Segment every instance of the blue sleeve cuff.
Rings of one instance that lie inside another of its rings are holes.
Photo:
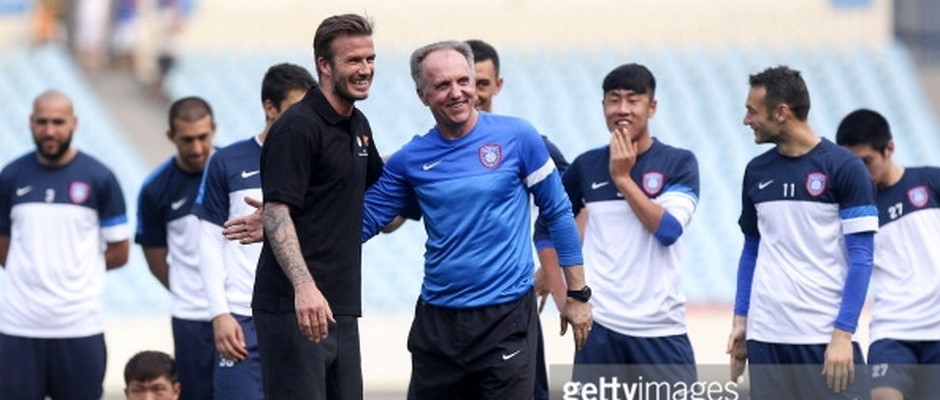
[[[874,233],[869,231],[845,235],[845,241],[848,254],[849,266],[843,291],[842,302],[837,318],[834,324],[835,328],[854,333],[857,327],[859,317],[865,301],[870,281],[873,263]]]
[[[737,277],[737,288],[734,307],[734,314],[740,316],[748,316],[751,290],[760,240],[759,236],[753,236],[745,235],[745,240],[739,262]]]
[[[669,246],[675,243],[682,234],[684,230],[678,220],[667,211],[665,211],[661,219],[659,226],[654,234],[655,238],[664,246]]]
[[[537,251],[540,251],[549,248],[553,248],[555,247],[553,242],[549,239],[544,239],[540,240],[536,240],[534,244]]]

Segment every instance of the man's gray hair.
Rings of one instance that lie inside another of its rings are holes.
[[[454,50],[464,56],[472,71],[474,64],[474,60],[471,47],[466,43],[462,41],[447,40],[434,43],[421,47],[413,52],[410,61],[411,74],[417,89],[420,90],[422,86],[422,62],[428,55],[436,51],[443,50]]]

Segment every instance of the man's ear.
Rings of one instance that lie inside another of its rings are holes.
[[[778,123],[784,123],[787,118],[791,113],[790,107],[782,103],[777,105],[774,109],[774,121]]]
[[[331,75],[332,72],[329,60],[323,57],[317,57],[316,62],[317,68],[320,74],[325,75]]]
[[[277,105],[273,101],[269,100],[263,100],[263,108],[265,113],[266,119],[269,121],[274,120],[278,113]]]

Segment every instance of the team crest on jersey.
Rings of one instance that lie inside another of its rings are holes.
[[[664,181],[664,177],[662,173],[658,172],[646,172],[642,177],[642,185],[643,189],[647,194],[651,196],[655,195],[661,191],[663,187]]]
[[[500,145],[495,143],[482,145],[478,150],[478,156],[482,165],[490,169],[494,169],[499,166],[499,165],[502,160],[502,150]]]
[[[914,206],[919,208],[924,207],[928,203],[929,199],[929,195],[927,190],[925,186],[921,185],[910,189],[907,193],[910,203]]]
[[[807,177],[806,184],[806,188],[808,192],[811,196],[818,196],[822,194],[826,189],[827,185],[827,175],[823,173],[819,172],[812,172]]]
[[[359,156],[368,156],[368,149],[370,138],[371,137],[364,135],[360,136],[357,136],[356,139],[359,149]]]
[[[362,136],[358,136],[356,137],[357,143],[360,147],[368,147],[370,139],[369,136],[363,135]]]
[[[76,204],[83,204],[88,198],[90,194],[90,186],[88,183],[80,181],[72,181],[69,186],[69,199],[71,203]]]

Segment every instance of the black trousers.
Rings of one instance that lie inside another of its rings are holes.
[[[253,310],[253,317],[258,338],[258,348],[261,359],[264,394],[266,400],[361,400],[363,396],[363,387],[358,325],[358,318],[351,316],[334,316],[337,324],[330,326],[328,337],[317,344],[303,336],[300,331],[295,313],[269,313]]]

